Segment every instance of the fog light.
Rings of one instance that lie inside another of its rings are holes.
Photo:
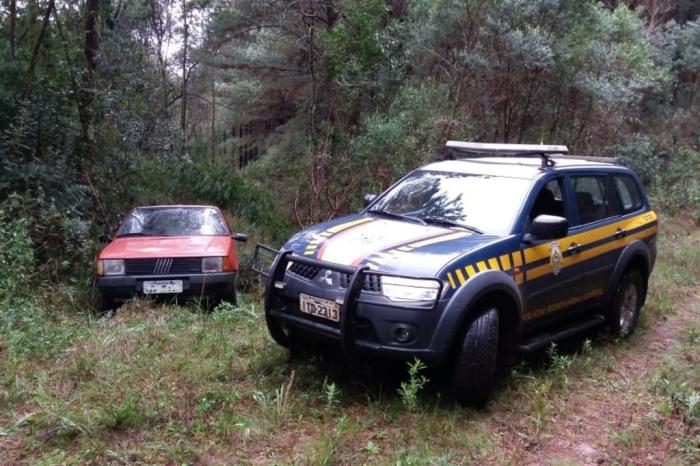
[[[400,343],[407,343],[415,338],[415,332],[410,326],[406,325],[396,325],[393,331],[393,334],[396,341]]]

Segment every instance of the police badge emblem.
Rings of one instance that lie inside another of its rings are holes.
[[[559,274],[561,269],[561,264],[563,256],[562,255],[561,248],[559,242],[554,241],[550,245],[550,264],[552,267],[552,272],[555,276]]]

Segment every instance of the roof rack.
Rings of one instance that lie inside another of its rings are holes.
[[[529,157],[536,156],[540,157],[542,162],[540,169],[543,170],[555,166],[555,161],[549,156],[554,154],[561,155],[568,154],[568,147],[561,145],[512,144],[492,143],[483,143],[456,141],[447,141],[446,146],[450,150],[462,153],[476,154],[481,155],[490,155]]]
[[[619,157],[588,156],[570,155],[556,155],[552,157],[555,159],[574,160],[581,160],[594,162],[605,163],[609,163],[619,165],[624,165],[623,160]]]

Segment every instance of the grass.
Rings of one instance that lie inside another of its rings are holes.
[[[692,310],[696,323],[688,327],[649,378],[635,377],[635,368],[624,367],[625,359],[642,360],[649,344],[646,335],[658,326],[671,325],[696,291],[700,258],[700,236],[696,229],[678,227],[660,239],[659,258],[640,330],[626,342],[611,341],[599,335],[530,356],[500,379],[495,398],[483,412],[455,406],[441,396],[432,373],[417,366],[387,373],[381,368],[362,376],[350,376],[336,357],[291,358],[268,337],[259,299],[244,296],[239,308],[224,304],[209,314],[194,307],[168,306],[137,300],[120,309],[116,315],[96,319],[75,300],[68,310],[65,300],[36,298],[1,310],[4,324],[12,317],[12,331],[5,328],[0,346],[0,456],[10,463],[25,461],[36,464],[122,463],[127,464],[214,464],[247,463],[298,464],[517,464],[550,455],[552,464],[577,464],[573,450],[557,450],[552,439],[567,436],[578,443],[577,431],[586,428],[588,400],[608,399],[635,410],[633,419],[603,414],[598,435],[589,439],[613,461],[623,462],[642,451],[653,451],[655,442],[666,439],[674,446],[665,460],[683,463],[700,459],[700,397],[700,331],[697,302]]]
[[[676,452],[690,463],[700,464],[700,323],[697,322],[683,332],[682,338],[666,357],[663,364],[655,376],[652,383],[653,389],[657,394],[661,395],[663,403],[660,409],[661,412],[679,419],[682,425],[683,435],[679,442],[674,446]],[[696,315],[700,315],[700,305],[696,300],[693,311]]]

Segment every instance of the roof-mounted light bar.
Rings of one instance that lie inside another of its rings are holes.
[[[568,147],[561,145],[514,144],[488,143],[483,143],[456,141],[447,141],[446,147],[455,151],[475,154],[522,155],[537,155],[560,154],[568,154]]]
[[[512,156],[526,157],[537,156],[541,158],[541,165],[540,170],[545,170],[554,167],[557,163],[549,156],[555,154],[560,155],[569,153],[567,146],[551,145],[508,144],[490,143],[480,143],[456,141],[448,141],[445,146],[451,150],[458,152],[481,155],[489,155]]]

